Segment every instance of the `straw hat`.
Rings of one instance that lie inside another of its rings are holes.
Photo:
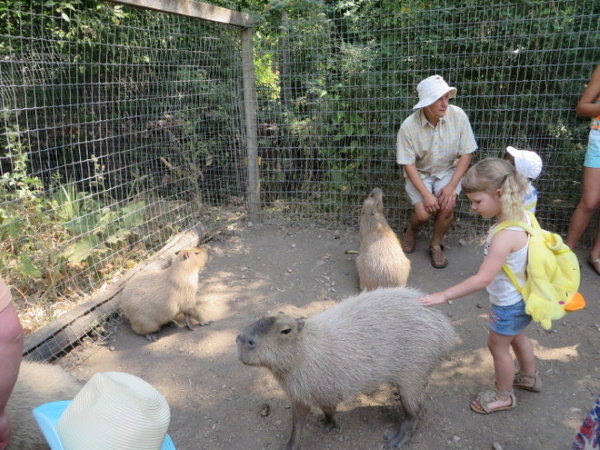
[[[421,81],[417,86],[417,90],[419,97],[419,102],[412,109],[419,109],[431,105],[443,96],[448,93],[450,98],[455,98],[458,90],[454,87],[450,87],[442,77],[438,75],[433,75]]]
[[[72,401],[57,401],[44,404],[34,409],[33,413],[43,434],[52,450],[105,450],[109,449],[130,450],[159,450],[176,449],[167,433],[170,420],[170,410],[167,402],[155,388],[143,380],[133,375],[119,372],[105,372],[94,374]]]
[[[506,150],[513,158],[515,167],[517,171],[527,179],[534,180],[539,176],[542,170],[542,161],[539,155],[533,151],[517,149],[509,145]]]

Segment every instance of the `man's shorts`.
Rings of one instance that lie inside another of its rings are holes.
[[[490,329],[501,335],[513,336],[517,335],[531,323],[532,317],[525,312],[525,304],[523,299],[515,304],[507,306],[490,305],[489,314]]]
[[[588,144],[584,162],[584,167],[595,168],[600,168],[600,130],[591,129],[589,135]]]
[[[426,176],[421,178],[427,189],[435,195],[451,181],[454,172],[449,172],[447,175],[440,179],[435,176]],[[405,178],[405,189],[413,205],[424,200],[420,193],[409,179],[410,178]],[[455,190],[456,194],[459,195],[461,191],[461,183],[459,182]]]

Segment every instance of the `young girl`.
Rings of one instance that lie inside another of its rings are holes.
[[[0,277],[0,450],[4,450],[8,446],[10,434],[10,426],[5,408],[14,386],[18,375],[22,357],[24,334],[16,311],[11,302],[12,298],[8,287]]]
[[[536,371],[532,345],[525,335],[525,329],[532,319],[525,312],[524,302],[519,292],[503,271],[502,266],[506,263],[519,282],[524,285],[529,237],[527,233],[520,227],[509,227],[492,235],[495,224],[490,230],[484,248],[485,257],[477,273],[463,281],[443,291],[422,297],[418,300],[427,305],[435,305],[468,295],[486,287],[490,301],[488,347],[492,355],[496,379],[495,389],[482,391],[470,405],[473,411],[483,414],[512,409],[517,405],[513,387],[539,392],[541,384]],[[511,219],[526,221],[522,200],[527,188],[527,182],[508,161],[495,158],[487,158],[472,166],[462,179],[462,188],[471,201],[471,208],[485,218],[496,218],[498,223]],[[511,346],[517,359],[520,371],[516,373],[510,350]]]

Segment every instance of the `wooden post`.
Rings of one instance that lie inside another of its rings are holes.
[[[248,194],[249,212],[251,220],[256,223],[260,222],[260,189],[259,166],[257,131],[257,107],[255,77],[253,58],[253,47],[252,38],[253,34],[251,28],[243,28],[241,32],[242,46],[242,68],[246,137],[248,168]]]

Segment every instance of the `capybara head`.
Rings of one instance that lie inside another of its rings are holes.
[[[368,195],[363,202],[362,215],[371,215],[376,213],[383,214],[383,191],[379,188],[374,188]]]
[[[236,338],[238,357],[246,365],[276,368],[284,364],[287,359],[295,354],[294,348],[296,343],[301,336],[301,332],[304,326],[304,319],[296,319],[281,313],[277,315],[264,317],[245,328]]]
[[[202,247],[193,247],[195,248],[184,249],[176,253],[174,264],[184,264],[192,268],[199,269],[203,268],[206,264],[208,260],[208,252],[206,248]]]

